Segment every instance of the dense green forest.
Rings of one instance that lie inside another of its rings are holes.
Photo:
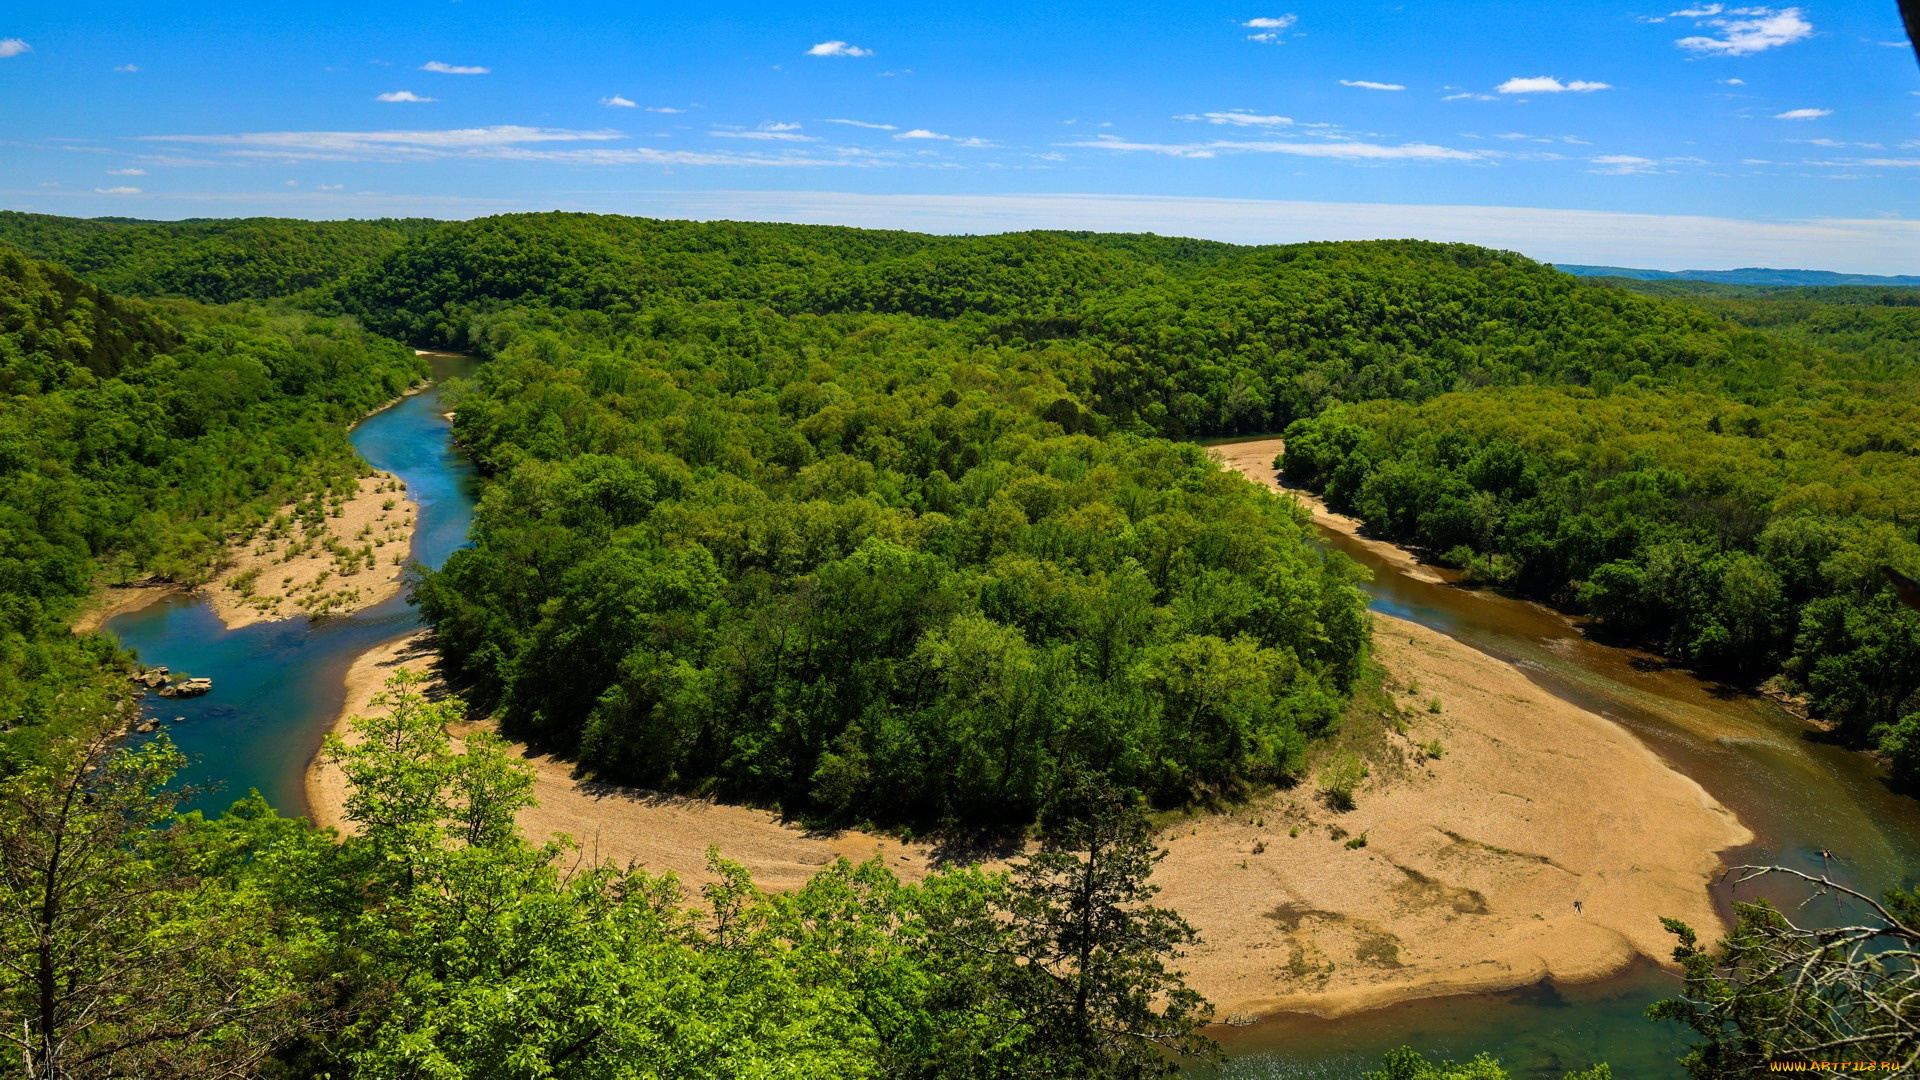
[[[1289,427],[1286,473],[1391,538],[1428,548],[1481,582],[1512,587],[1594,615],[1601,630],[1725,677],[1752,682],[1776,676],[1852,742],[1882,747],[1905,778],[1920,770],[1920,616],[1899,603],[1879,568],[1920,569],[1914,530],[1920,519],[1920,311],[1904,291],[1871,289],[1792,290],[1780,300],[1724,293],[1748,290],[1652,283],[1651,291],[1685,292],[1687,301],[1800,347],[1781,350],[1770,364],[1723,370],[1702,366],[1624,385],[1524,386],[1457,391],[1420,403],[1381,401],[1352,404],[1301,420]]]
[[[345,321],[288,310],[208,308],[184,302],[149,304],[113,296],[0,245],[0,560],[0,772],[33,757],[48,724],[63,730],[72,716],[52,707],[60,686],[89,678],[112,653],[102,638],[74,638],[65,627],[78,604],[101,582],[151,577],[191,582],[204,573],[232,531],[260,521],[292,499],[351,483],[364,469],[344,437],[347,424],[416,381],[424,371],[410,351]]]
[[[109,292],[144,297],[180,297],[213,304],[287,297],[329,283],[400,247],[404,242],[439,223],[424,219],[319,222],[268,218],[156,222],[125,219],[80,219],[0,210],[0,240],[36,258],[56,263]]]
[[[1318,738],[1352,719],[1348,697],[1369,663],[1359,571],[1317,545],[1304,513],[1215,464],[1188,438],[1287,429],[1287,470],[1393,538],[1429,547],[1481,579],[1595,613],[1604,630],[1744,681],[1777,676],[1852,739],[1881,742],[1903,770],[1920,767],[1920,622],[1884,588],[1880,565],[1915,570],[1913,307],[1897,289],[1748,290],[1578,281],[1512,253],[1412,241],[1248,247],[1143,236],[1052,232],[978,237],[541,213],[464,222],[124,222],[0,214],[0,242],[0,266],[0,595],[4,600],[0,855],[7,909],[0,935],[1,1005],[12,1054],[40,1057],[91,1008],[114,1010],[65,1044],[95,1055],[71,1075],[679,1075],[1142,1076],[1171,1068],[1167,1050],[1205,1055],[1204,1007],[1170,970],[1192,931],[1151,904],[1149,810],[1292,781]],[[441,734],[452,711],[396,686],[400,708],[357,747],[332,746],[353,781],[356,836],[342,841],[248,799],[217,820],[175,815],[178,758],[163,740],[118,753],[93,738],[112,707],[112,643],[63,628],[94,583],[151,575],[193,581],[234,528],[358,473],[344,428],[421,373],[402,342],[472,350],[488,361],[448,392],[458,438],[487,477],[471,546],[412,589],[479,710],[606,778],[775,804],[803,819],[1044,837],[1010,875],[957,872],[907,886],[879,866],[832,866],[800,893],[769,897],[724,861],[694,909],[675,883],[529,842],[511,825],[526,774],[484,736],[455,753]],[[1439,1063],[1391,1054],[1380,1077],[1500,1077],[1495,1062]],[[60,877],[69,835],[95,845],[100,871]],[[1742,958],[1729,951],[1688,968],[1702,994]],[[1732,1020],[1673,1007],[1713,1045]]]

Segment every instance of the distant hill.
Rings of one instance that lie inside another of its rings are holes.
[[[1697,270],[1670,271],[1576,264],[1553,264],[1562,272],[1585,277],[1617,277],[1644,280],[1682,280],[1744,285],[1787,286],[1844,285],[1920,286],[1920,276],[1905,275],[1889,276],[1846,274],[1829,271],[1762,268],[1751,267],[1717,271]]]

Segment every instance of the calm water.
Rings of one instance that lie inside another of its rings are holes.
[[[283,813],[305,813],[303,773],[344,700],[344,673],[356,655],[418,628],[418,616],[401,595],[350,616],[311,620],[300,617],[227,631],[208,605],[195,597],[176,595],[109,621],[106,627],[149,663],[213,678],[215,691],[199,699],[147,699],[147,712],[164,720],[184,716],[184,723],[162,725],[191,761],[184,780],[216,788],[195,805],[213,813],[257,787]],[[477,491],[473,469],[452,445],[438,387],[447,378],[467,373],[474,361],[450,355],[428,355],[435,384],[365,419],[349,436],[360,455],[377,468],[396,473],[420,508],[411,558],[433,567],[464,545]]]
[[[1752,846],[1727,853],[1728,863],[1781,863],[1814,873],[1823,869],[1819,850],[1830,849],[1840,859],[1829,870],[1842,882],[1871,893],[1895,885],[1912,885],[1920,868],[1920,801],[1893,794],[1870,759],[1810,740],[1805,725],[1764,697],[1697,679],[1644,653],[1597,644],[1566,617],[1542,606],[1485,591],[1413,580],[1344,534],[1325,533],[1323,540],[1372,571],[1369,594],[1374,609],[1425,625],[1515,665],[1543,688],[1621,723],[1734,811],[1757,835]],[[1340,1021],[1285,1016],[1232,1032],[1225,1041],[1236,1059],[1223,1071],[1233,1077],[1311,1078],[1355,1076],[1399,1044],[1459,1058],[1484,1049],[1503,1059],[1516,1077],[1558,1080],[1564,1071],[1604,1059],[1623,1077],[1682,1077],[1673,1060],[1687,1042],[1676,1029],[1644,1020],[1644,1007],[1677,988],[1678,980],[1649,963],[1612,980],[1578,986],[1543,985],[1507,993],[1421,1001]],[[1724,912],[1735,898],[1725,885],[1716,890]],[[1765,895],[1749,885],[1738,899]]]
[[[1764,699],[1669,669],[1652,656],[1593,643],[1567,618],[1537,605],[1485,592],[1412,580],[1346,537],[1330,533],[1325,540],[1373,571],[1369,592],[1375,609],[1429,626],[1518,666],[1541,686],[1626,725],[1743,818],[1759,837],[1753,847],[1729,854],[1729,862],[1781,862],[1817,872],[1823,847],[1838,853],[1837,875],[1866,891],[1913,882],[1920,860],[1920,802],[1891,794],[1869,760],[1808,740],[1803,725]],[[221,786],[200,805],[214,811],[254,787],[285,812],[304,812],[303,774],[344,696],[343,674],[358,653],[417,628],[416,613],[399,597],[352,616],[315,621],[296,619],[225,632],[204,603],[173,597],[107,624],[146,661],[215,678],[215,691],[203,699],[149,700],[153,715],[187,719],[166,729],[193,759],[189,779]],[[1338,1021],[1284,1015],[1224,1035],[1233,1060],[1221,1071],[1233,1078],[1342,1078],[1358,1076],[1395,1045],[1461,1058],[1485,1049],[1502,1058],[1518,1078],[1556,1080],[1565,1071],[1605,1059],[1621,1077],[1679,1077],[1680,1033],[1641,1018],[1646,1004],[1673,991],[1677,981],[1648,962],[1605,982],[1568,986],[1545,984],[1504,993],[1419,1001]],[[476,492],[472,468],[454,449],[435,387],[366,419],[351,437],[368,462],[399,475],[421,507],[412,557],[434,567],[465,543]],[[472,360],[433,356],[435,383],[468,370]]]

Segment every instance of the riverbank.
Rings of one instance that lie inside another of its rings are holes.
[[[1204,939],[1180,964],[1222,1015],[1292,1011],[1334,1016],[1424,997],[1509,988],[1551,978],[1573,981],[1603,978],[1644,957],[1665,962],[1673,946],[1658,918],[1679,917],[1709,934],[1720,925],[1706,886],[1725,850],[1752,839],[1734,816],[1619,726],[1545,693],[1510,666],[1414,623],[1376,615],[1376,651],[1410,723],[1357,792],[1357,809],[1336,813],[1316,797],[1314,783],[1264,797],[1230,813],[1194,816],[1162,832],[1168,854],[1155,876],[1161,902],[1183,913]],[[938,864],[930,846],[852,832],[813,834],[784,823],[772,812],[576,779],[569,763],[517,747],[535,771],[536,806],[520,822],[534,840],[566,832],[593,858],[674,871],[690,884],[706,882],[705,851],[711,843],[770,889],[795,888],[834,858],[881,858],[902,877],[914,881]],[[436,661],[428,635],[417,634],[364,653],[349,669],[341,732],[401,666],[431,671]],[[316,822],[340,827],[345,785],[337,770],[316,763],[307,774],[307,801]]]
[[[786,824],[770,811],[575,778],[573,764],[514,743],[511,750],[533,767],[535,805],[522,813],[518,824],[536,842],[561,833],[578,840],[588,859],[643,866],[657,872],[672,869],[690,888],[715,880],[705,867],[706,847],[717,844],[724,856],[747,867],[762,887],[778,890],[795,889],[838,857],[860,862],[879,856],[904,879],[917,880],[934,864],[929,847],[857,832],[811,833]],[[345,703],[331,731],[349,738],[346,719],[372,712],[371,702],[392,675],[404,667],[430,675],[424,690],[431,696],[445,693],[430,632],[418,632],[367,651],[347,671]],[[314,823],[352,831],[342,814],[347,787],[339,769],[316,759],[306,771],[306,802]],[[471,727],[453,732],[456,739]]]
[[[1366,546],[1383,560],[1413,579],[1433,583],[1445,583],[1445,579],[1413,553],[1389,542],[1373,538],[1364,532],[1365,525],[1360,519],[1332,511],[1319,496],[1305,489],[1285,484],[1274,467],[1274,460],[1284,449],[1284,439],[1270,438],[1242,442],[1224,443],[1212,446],[1211,452],[1230,467],[1276,491],[1292,495],[1311,512],[1314,523],[1322,528],[1345,535]]]

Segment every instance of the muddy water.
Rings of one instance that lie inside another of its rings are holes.
[[[1920,866],[1920,801],[1890,792],[1873,761],[1817,740],[1804,723],[1758,693],[1697,679],[1644,652],[1607,646],[1588,637],[1573,619],[1533,602],[1441,581],[1417,580],[1372,542],[1323,528],[1322,540],[1371,571],[1370,595],[1374,609],[1418,622],[1514,665],[1545,689],[1622,724],[1737,814],[1757,836],[1753,846],[1726,853],[1728,863],[1778,863],[1833,876],[1867,893],[1914,882]],[[1584,986],[1545,985],[1506,993],[1418,1002],[1338,1021],[1285,1016],[1232,1032],[1225,1041],[1237,1059],[1225,1070],[1236,1077],[1353,1077],[1386,1050],[1402,1044],[1461,1058],[1484,1049],[1502,1058],[1516,1077],[1550,1077],[1597,1060],[1610,1061],[1620,1077],[1679,1077],[1673,1058],[1686,1043],[1678,1031],[1642,1019],[1645,1006],[1678,986],[1674,977],[1648,963],[1612,980]],[[1735,897],[1730,884],[1716,888],[1724,910]],[[1739,891],[1741,900],[1762,895],[1750,884]]]

